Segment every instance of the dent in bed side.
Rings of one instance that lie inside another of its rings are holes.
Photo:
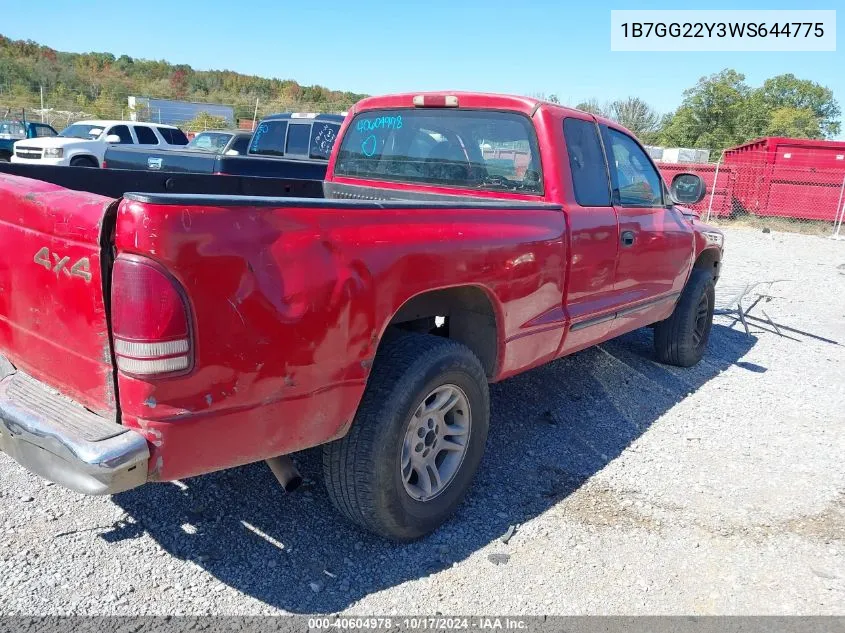
[[[123,200],[117,217],[117,253],[132,253],[156,259],[168,269],[185,289],[195,321],[195,370],[187,376],[150,381],[119,375],[119,390],[124,421],[162,444],[151,448],[159,479],[175,478],[245,463],[323,443],[344,434],[354,417],[379,341],[378,336],[403,304],[421,293],[457,286],[483,287],[501,316],[499,365],[494,380],[553,357],[561,341],[563,322],[541,318],[560,309],[565,252],[563,214],[558,210],[426,208],[360,208],[339,210],[332,202],[300,209],[292,200],[283,207],[226,207],[155,204]],[[182,222],[187,211],[192,221]]]

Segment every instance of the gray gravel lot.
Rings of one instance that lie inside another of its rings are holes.
[[[317,450],[297,456],[307,484],[286,498],[263,463],[171,484],[151,485],[110,498],[87,498],[41,481],[0,453],[0,612],[7,614],[243,614],[325,612],[400,614],[541,614],[845,614],[845,243],[809,236],[729,229],[722,286],[749,280],[787,278],[781,298],[765,309],[784,329],[782,338],[755,321],[749,337],[727,317],[717,317],[707,357],[698,367],[683,370],[654,363],[650,330],[639,331],[494,386],[490,442],[476,485],[455,519],[429,538],[404,547],[386,543],[342,521],[330,506],[320,480]],[[517,528],[506,544],[502,538],[513,524]]]

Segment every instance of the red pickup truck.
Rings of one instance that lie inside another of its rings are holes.
[[[322,444],[325,482],[334,505],[352,521],[394,540],[412,540],[436,528],[452,514],[468,490],[483,453],[489,422],[488,384],[641,327],[653,325],[656,354],[662,362],[689,367],[703,357],[710,330],[724,236],[680,206],[700,200],[705,190],[698,176],[680,173],[668,188],[637,139],[613,121],[534,99],[470,93],[426,93],[367,98],[347,115],[330,161],[322,199],[129,193],[117,200],[36,180],[0,174],[0,448],[31,471],[82,493],[106,495],[154,481],[174,480],[266,459],[282,483],[292,487],[297,477],[288,454]]]

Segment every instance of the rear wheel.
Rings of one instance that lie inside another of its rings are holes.
[[[479,360],[468,348],[451,340],[431,335],[409,333],[384,341],[375,360],[372,374],[350,431],[345,437],[325,446],[323,455],[324,475],[329,495],[334,505],[351,520],[380,535],[399,542],[413,540],[435,529],[452,515],[465,496],[482,457],[489,425],[489,398],[486,376]]]
[[[0,162],[10,162],[11,160],[11,154],[7,152],[0,152]]]
[[[667,319],[656,324],[654,330],[654,343],[658,358],[662,363],[685,367],[693,366],[700,361],[705,351],[711,330],[715,300],[715,285],[711,271],[703,269],[694,269],[671,316]]]
[[[79,156],[73,158],[70,162],[70,166],[75,167],[84,167],[95,168],[100,167],[96,159],[92,157],[86,156]]]

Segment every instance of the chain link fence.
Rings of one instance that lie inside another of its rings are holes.
[[[705,221],[716,224],[755,226],[772,230],[809,233],[845,239],[845,142],[769,138],[753,141],[720,153],[703,150],[679,150],[673,153],[673,148],[648,148],[668,184],[677,173],[692,172],[702,177],[707,187],[706,198],[692,207]],[[4,90],[0,86],[0,121],[24,118],[49,124],[59,131],[74,122],[86,119],[117,119],[175,124],[190,132],[225,127],[238,127],[249,130],[265,116],[279,112],[322,112],[345,113],[353,104],[349,102],[308,101],[277,99],[271,100],[245,96],[231,103],[193,102],[139,96],[90,100],[79,95],[68,95],[60,91],[19,92]]]
[[[689,172],[698,174],[706,184],[707,194],[703,200],[692,207],[704,221],[715,224],[758,227],[771,230],[806,233],[845,239],[842,227],[845,210],[845,143],[796,139],[762,139],[723,152],[716,163],[656,163],[668,183],[679,173]]]
[[[239,127],[252,130],[253,123],[270,114],[285,112],[343,113],[354,103],[343,101],[309,101],[283,98],[265,99],[261,97],[245,96],[230,102],[183,101],[150,95],[131,95],[119,96],[103,94],[92,100],[87,95],[70,94],[57,90],[11,90],[0,85],[0,120],[23,119],[47,123],[59,131],[74,122],[90,119],[134,120],[140,122],[153,122],[177,125],[186,130],[199,131],[213,127]]]

